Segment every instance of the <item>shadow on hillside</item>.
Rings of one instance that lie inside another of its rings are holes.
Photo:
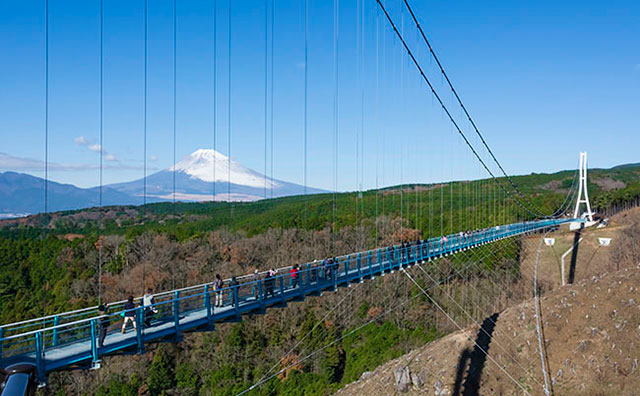
[[[493,332],[500,313],[495,313],[484,320],[477,334],[473,350],[467,348],[462,352],[458,363],[454,388],[453,392],[453,396],[479,396],[480,381],[492,338]],[[466,370],[466,377],[463,384],[463,378]],[[462,387],[464,390],[461,394]]]
[[[573,284],[575,279],[575,272],[578,252],[579,246],[579,242],[581,235],[581,230],[577,230],[574,235],[573,245],[574,249],[572,250],[570,268],[568,278],[568,284]]]

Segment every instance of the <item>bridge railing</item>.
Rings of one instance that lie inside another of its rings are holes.
[[[143,337],[146,331],[144,327],[145,309],[156,311],[153,315],[153,328],[166,324],[179,330],[182,320],[188,315],[198,311],[209,320],[225,311],[227,315],[240,314],[240,306],[264,307],[285,300],[298,293],[302,296],[312,291],[319,291],[383,272],[391,271],[412,262],[440,256],[482,243],[562,223],[569,220],[545,220],[535,222],[521,223],[434,238],[405,245],[396,245],[354,253],[300,265],[296,280],[290,275],[291,266],[280,268],[273,278],[266,277],[265,273],[248,275],[237,278],[238,284],[232,286],[228,279],[223,290],[214,290],[211,283],[156,294],[154,306],[136,308],[136,319],[139,343],[144,343]],[[38,359],[43,352],[88,340],[94,345],[100,318],[95,310],[90,308],[7,325],[0,327],[0,359],[32,354]],[[109,304],[110,334],[117,332],[123,320],[124,302]],[[222,307],[214,306],[221,301]]]

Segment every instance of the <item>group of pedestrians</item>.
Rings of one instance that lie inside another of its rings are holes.
[[[154,315],[158,313],[158,309],[154,306],[155,302],[154,296],[150,287],[139,302],[139,307],[142,307],[142,323],[144,327],[150,327]],[[137,331],[137,309],[133,296],[129,296],[123,307],[121,314],[123,318],[121,329],[121,333],[125,334],[128,323],[132,324],[134,330]],[[111,322],[108,305],[102,304],[98,308],[99,317],[97,322],[98,332],[98,347],[103,347],[107,332]]]
[[[129,296],[124,304],[123,309],[120,313],[122,317],[121,334],[125,334],[129,323],[137,332],[139,308],[142,308],[141,324],[146,328],[151,327],[152,321],[158,310],[155,304],[155,299],[150,287],[140,300],[137,306],[133,296]],[[275,297],[276,281],[279,272],[273,266],[262,277],[258,269],[255,270],[252,279],[252,294],[257,300],[260,295],[260,283],[262,283],[263,295],[264,299]],[[225,293],[231,305],[235,306],[234,290],[240,285],[236,277],[231,277],[228,287],[220,275],[216,273],[212,285],[215,298],[214,307],[221,308],[225,306]],[[99,317],[97,321],[98,333],[98,347],[102,348],[114,315],[110,314],[108,305],[102,304],[98,308]],[[311,274],[319,270],[321,278],[332,279],[338,268],[338,262],[334,257],[322,261]],[[291,288],[298,288],[301,284],[301,269],[297,263],[290,268],[289,275]],[[311,280],[315,279],[312,275]]]

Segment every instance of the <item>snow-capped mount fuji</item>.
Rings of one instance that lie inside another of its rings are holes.
[[[181,160],[172,167],[158,172],[147,177],[147,196],[149,201],[167,200],[173,198],[173,181],[175,175],[176,199],[183,201],[211,201],[215,187],[215,201],[251,201],[264,198],[266,188],[268,197],[279,197],[304,194],[304,187],[300,185],[269,178],[212,149],[199,149]],[[135,196],[143,196],[144,178],[130,182],[108,185],[112,189]],[[307,194],[323,193],[328,191],[307,187]]]
[[[214,150],[208,149],[200,149],[187,156],[169,169],[169,171],[185,173],[194,178],[207,182],[226,182],[231,179],[235,184],[265,189],[264,188],[278,187],[279,183],[268,178],[248,168],[234,160]]]

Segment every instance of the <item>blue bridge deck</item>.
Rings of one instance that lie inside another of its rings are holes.
[[[551,219],[501,226],[421,241],[405,246],[390,246],[338,257],[333,261],[317,261],[301,265],[298,274],[298,283],[294,285],[289,272],[281,273],[268,281],[263,278],[257,279],[252,276],[238,277],[239,284],[215,292],[211,283],[155,295],[156,302],[153,307],[157,311],[149,327],[143,327],[143,307],[136,307],[137,330],[133,330],[130,325],[125,335],[120,333],[123,309],[122,302],[111,304],[109,318],[111,325],[103,347],[97,345],[99,318],[96,307],[0,326],[0,365],[4,366],[18,362],[34,362],[41,377],[52,371],[78,366],[89,367],[102,356],[128,351],[143,352],[145,344],[163,339],[179,338],[182,332],[198,330],[212,330],[215,323],[240,319],[243,314],[261,313],[270,306],[283,306],[288,301],[303,300],[306,296],[375,277],[390,271],[515,236],[538,231],[570,222],[581,221],[574,219]],[[215,307],[216,297],[224,303],[223,307]]]

